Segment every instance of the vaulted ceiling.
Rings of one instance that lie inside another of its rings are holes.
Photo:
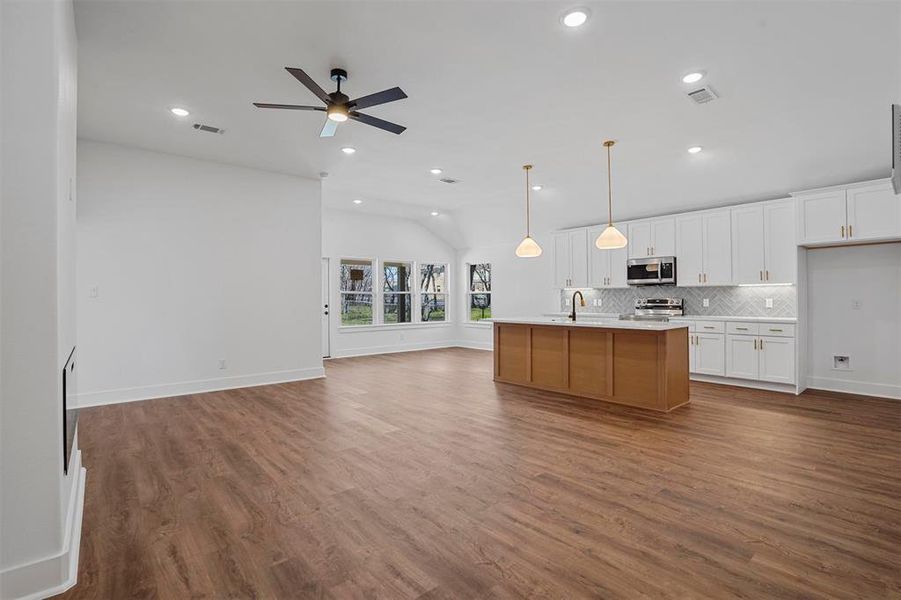
[[[889,104],[901,100],[901,4],[894,2],[587,2],[592,16],[582,28],[568,29],[559,22],[570,2],[345,2],[201,2],[77,0],[76,17],[79,40],[79,136],[309,177],[328,171],[324,197],[327,206],[382,212],[430,222],[431,209],[453,218],[458,246],[479,243],[483,238],[514,237],[522,225],[523,184],[521,164],[534,163],[533,180],[545,186],[534,198],[536,229],[543,230],[603,220],[607,172],[601,141],[614,138],[615,216],[620,219],[780,196],[792,190],[889,175],[890,166]],[[344,67],[350,76],[343,89],[353,97],[400,85],[410,98],[366,111],[409,127],[400,137],[356,123],[343,123],[334,139],[319,139],[323,113],[259,110],[251,101],[305,104],[319,102],[284,71],[285,66],[300,66],[330,91],[329,68]],[[681,75],[701,68],[721,98],[703,106],[688,100]],[[222,136],[193,131],[194,121],[226,129]],[[434,166],[461,182],[449,186],[428,172]],[[180,121],[167,111],[181,105],[193,113]],[[704,147],[699,155],[686,153],[692,144]],[[342,154],[341,146],[355,146],[355,155]]]

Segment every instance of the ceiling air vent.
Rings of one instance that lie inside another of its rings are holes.
[[[444,177],[446,178],[440,178],[439,181],[448,184],[454,184],[459,183],[460,180],[451,178]]]
[[[705,104],[717,99],[719,97],[710,86],[704,86],[704,87],[688,92],[688,97],[698,104]]]
[[[223,129],[208,125],[199,123],[195,123],[193,126],[194,130],[205,132],[219,134],[224,134],[225,130]]]

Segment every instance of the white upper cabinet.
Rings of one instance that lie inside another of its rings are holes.
[[[891,185],[887,182],[847,189],[847,209],[848,239],[853,240],[867,240],[900,237],[901,233],[901,223],[899,223],[901,199],[893,193]]]
[[[554,235],[554,287],[564,288],[569,287],[588,287],[588,254],[587,241],[588,237],[586,229],[575,230],[559,232]]]
[[[628,258],[643,258],[651,256],[651,225],[650,221],[640,221],[629,224],[628,229]]]
[[[626,281],[627,277],[626,270],[628,247],[612,250],[600,250],[595,245],[595,241],[606,226],[606,225],[589,228],[587,232],[588,262],[588,287],[597,288],[604,288],[627,287]]]
[[[797,247],[795,217],[795,201],[790,198],[763,203],[764,217],[764,279],[766,283],[796,283],[797,273]]]
[[[678,286],[730,285],[732,277],[730,210],[724,210],[687,214],[675,218],[674,229],[676,234],[675,254],[677,261],[676,267]]]
[[[673,256],[675,252],[675,222],[674,217],[663,217],[663,218],[634,222],[629,225],[628,232],[628,258],[640,258],[660,256]]]
[[[799,244],[812,245],[873,240],[889,240],[901,237],[901,217],[898,198],[893,195],[890,183],[886,181],[873,182],[794,194],[798,202],[798,230]]]
[[[795,239],[795,204],[793,199],[786,199],[737,207],[732,209],[732,274],[734,284],[790,283],[794,283],[796,278],[797,246]]]

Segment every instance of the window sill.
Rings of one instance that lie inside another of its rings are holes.
[[[419,322],[417,323],[387,324],[357,325],[342,325],[337,328],[339,333],[350,333],[362,331],[377,331],[394,330],[417,329],[429,329],[450,327],[452,324],[448,322],[441,322],[427,323]]]
[[[467,321],[462,323],[463,327],[480,329],[484,329],[491,328],[493,322],[483,322],[479,321],[475,322]]]

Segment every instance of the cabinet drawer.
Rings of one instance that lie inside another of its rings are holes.
[[[727,322],[726,326],[728,334],[745,335],[757,335],[759,332],[759,323],[743,322]]]
[[[725,333],[725,323],[720,321],[697,321],[695,331],[706,333]]]
[[[784,337],[795,337],[795,324],[759,323],[759,335],[765,336]]]

